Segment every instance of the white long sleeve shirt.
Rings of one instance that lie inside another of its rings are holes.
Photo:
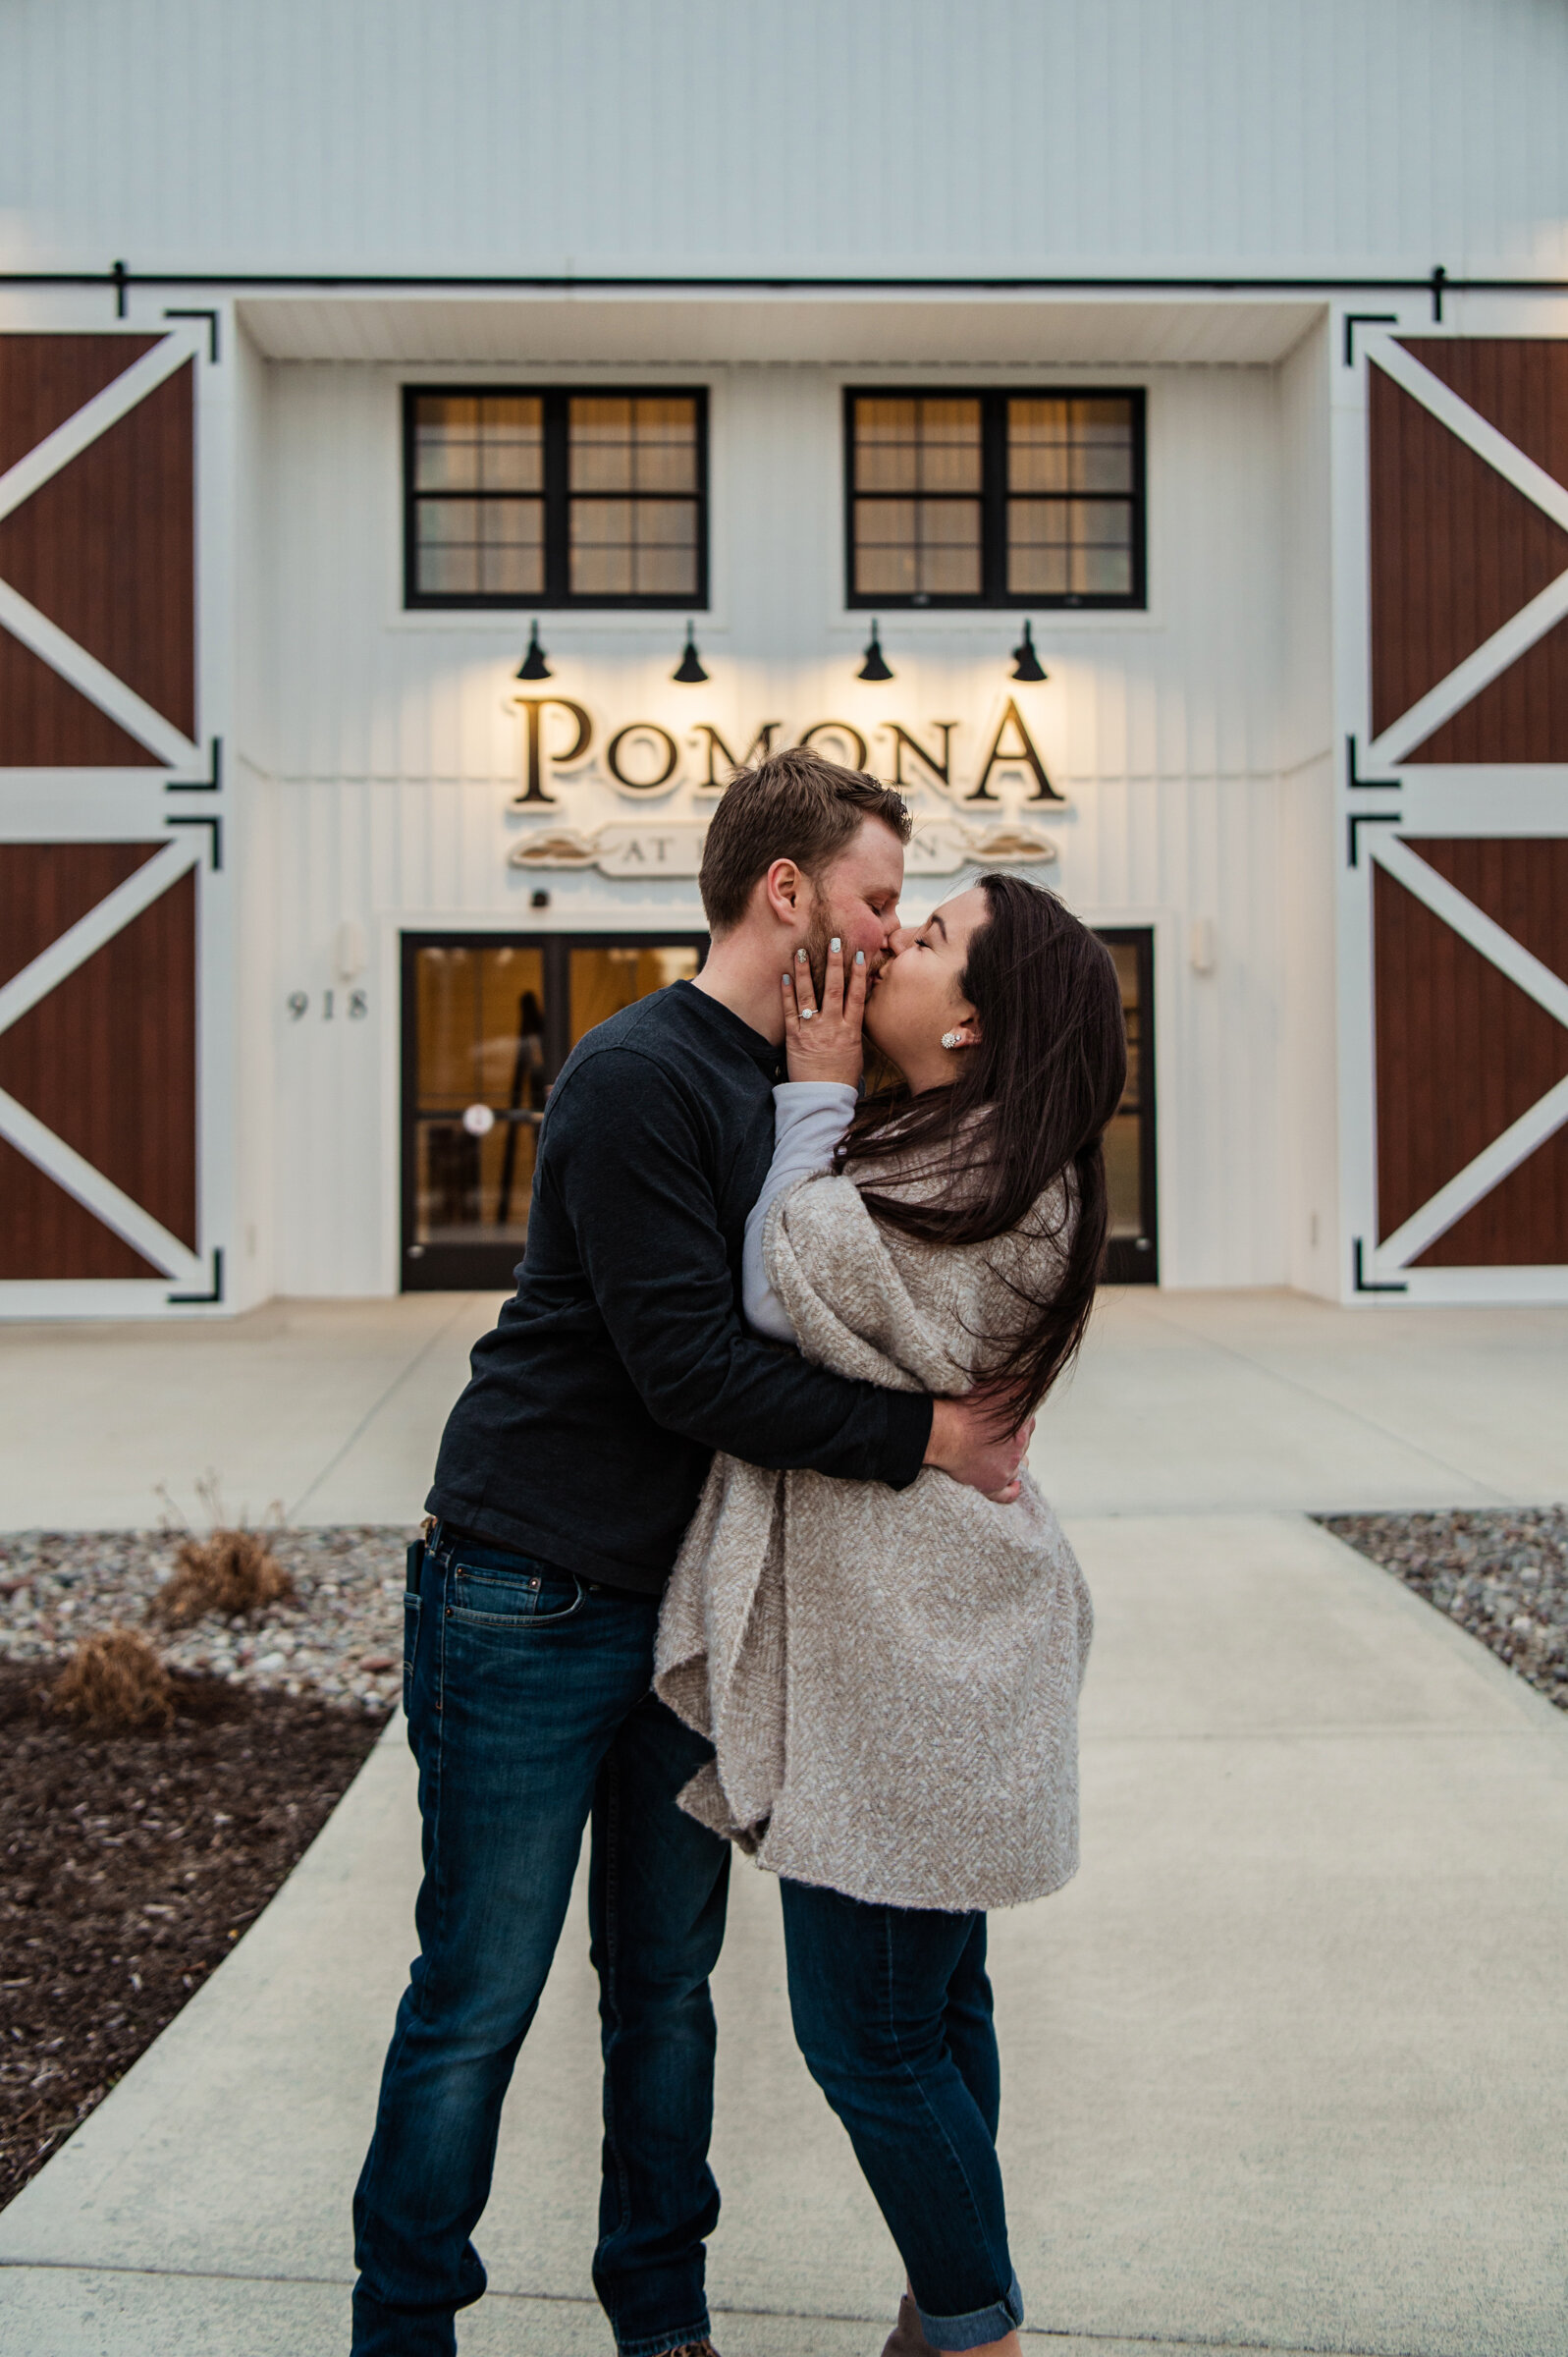
[[[763,1259],[763,1233],[768,1211],[779,1194],[797,1179],[830,1170],[835,1150],[854,1113],[859,1095],[853,1083],[804,1082],[778,1083],[773,1090],[776,1112],[775,1153],[761,1191],[745,1223],[742,1267],[742,1309],[748,1325],[763,1337],[791,1344],[796,1341],[793,1329],[769,1281]]]

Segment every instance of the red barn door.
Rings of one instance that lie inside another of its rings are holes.
[[[1544,339],[1429,336],[1378,339],[1368,350],[1370,744],[1351,752],[1350,850],[1370,876],[1374,1112],[1373,1251],[1357,1255],[1362,1289],[1444,1290],[1433,1272],[1466,1297],[1497,1296],[1559,1292],[1568,1274],[1568,343]]]
[[[80,1308],[84,1288],[111,1309],[129,1285],[158,1287],[157,1299],[210,1295],[211,1261],[202,1256],[197,1103],[198,903],[202,873],[218,856],[218,826],[163,795],[216,793],[217,769],[197,744],[195,396],[197,342],[184,327],[167,333],[0,333],[0,1308],[47,1310],[54,1294]]]

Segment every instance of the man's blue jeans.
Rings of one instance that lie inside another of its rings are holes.
[[[983,1916],[867,1904],[832,1891],[784,1880],[782,1890],[790,2002],[797,2043],[814,2077],[849,2133],[859,2163],[903,2259],[926,2337],[940,2351],[963,2351],[999,2340],[1022,2322],[1022,2298],[1008,2253],[1002,2184],[996,2147],[1000,2089]]]
[[[406,1599],[406,1706],[419,1779],[424,1873],[415,1912],[419,1945],[384,2069],[376,2127],[355,2193],[354,2357],[453,2357],[456,2311],[483,2293],[486,2275],[470,2238],[488,2197],[502,2103],[560,1938],[585,1824],[592,1818],[590,1922],[605,2060],[603,2179],[594,2280],[623,2357],[652,2357],[708,2332],[703,2246],[717,2220],[720,2196],[706,2159],[711,2128],[715,2026],[707,1979],[723,1943],[730,1848],[676,1808],[676,1794],[711,1754],[650,1692],[658,1600],[606,1590],[532,1559],[463,1543],[438,1527],[422,1557],[418,1591]]]

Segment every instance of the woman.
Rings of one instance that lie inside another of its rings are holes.
[[[1022,2300],[1009,2257],[996,2140],[1000,2076],[985,1960],[985,1911],[1056,1890],[1077,1866],[1076,1704],[1093,1622],[1087,1590],[1054,1513],[1029,1477],[993,1502],[928,1468],[903,1492],[718,1457],[683,1547],[660,1621],[657,1691],[716,1747],[681,1804],[781,1876],[793,2026],[808,2066],[843,2122],[907,2269],[910,2287],[885,2357],[962,2349],[1018,2357]],[[744,1296],[749,1321],[841,1373],[941,1395],[985,1386],[1006,1430],[1028,1418],[1079,1347],[1108,1228],[1102,1137],[1125,1083],[1125,1045],[1116,974],[1105,948],[1047,891],[993,873],[903,934],[870,993],[859,961],[846,984],[835,942],[819,1010],[804,960],[783,981],[790,1081],[778,1088],[776,1159],[747,1232]],[[900,1079],[856,1104],[864,1030]]]

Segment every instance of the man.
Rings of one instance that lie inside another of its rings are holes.
[[[715,2031],[707,1981],[723,1939],[730,1851],[676,1807],[676,1795],[710,1753],[650,1692],[659,1600],[714,1452],[901,1489],[927,1463],[994,1495],[1013,1482],[1020,1441],[999,1441],[975,1405],[849,1383],[746,1333],[737,1310],[744,1222],[772,1156],[772,1083],[782,1076],[783,976],[804,951],[820,989],[830,940],[876,970],[895,930],[909,814],[893,791],[795,748],[733,780],[709,829],[700,883],[713,942],[703,973],[622,1012],[578,1043],[553,1091],[541,1138],[518,1291],[473,1353],[471,1381],[449,1419],[427,1507],[436,1518],[407,1606],[409,1738],[419,1765],[425,1873],[415,1913],[420,1946],[385,2065],[377,2123],[355,2196],[354,2357],[451,2357],[455,2310],[480,2297],[486,2275],[469,2238],[488,2196],[501,2105],[559,1940],[585,1823],[591,1820],[590,1922],[605,2061],[603,2181],[594,2280],[622,2357],[709,2356],[703,2251],[720,2204],[708,2166]]]

